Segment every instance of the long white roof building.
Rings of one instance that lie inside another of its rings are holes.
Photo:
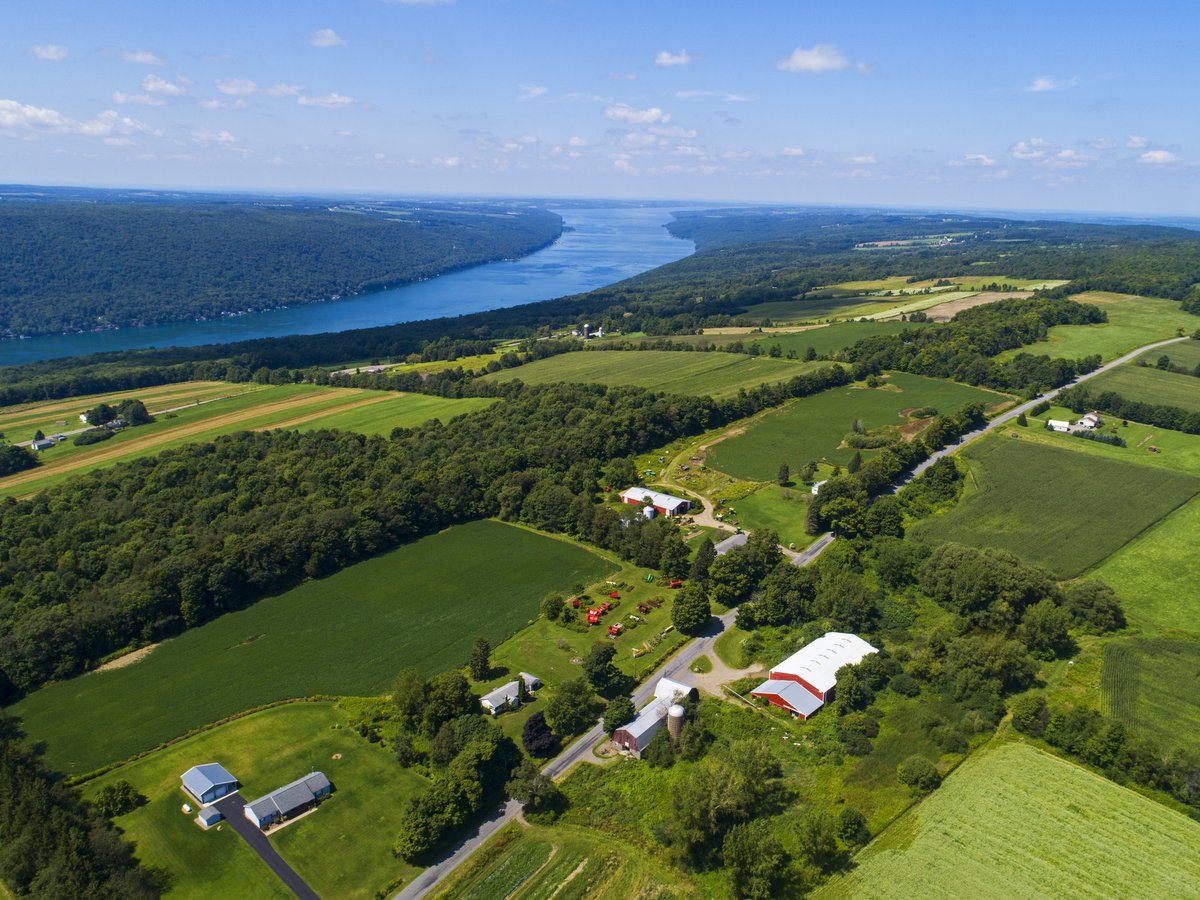
[[[830,632],[815,640],[772,668],[771,679],[783,677],[801,681],[824,697],[836,684],[836,673],[842,666],[858,664],[868,655],[879,651],[856,634]]]

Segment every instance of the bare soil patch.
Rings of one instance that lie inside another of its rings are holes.
[[[938,322],[947,322],[958,312],[975,307],[1007,299],[1023,299],[1033,295],[1031,291],[1015,291],[1011,292],[985,292],[938,305],[927,310],[928,318]]]
[[[97,673],[123,668],[134,664],[143,659],[162,643],[157,642],[125,654],[95,668],[92,672]]]

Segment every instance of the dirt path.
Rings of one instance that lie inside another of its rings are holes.
[[[145,647],[132,651],[99,666],[87,674],[93,674],[127,667],[140,661],[147,656],[162,643],[156,642]]]
[[[731,667],[721,660],[714,650],[708,657],[712,664],[712,671],[705,673],[699,673],[689,669],[688,681],[699,690],[719,699],[724,699],[723,686],[748,676],[765,673],[766,669],[763,665],[757,664],[741,669]]]

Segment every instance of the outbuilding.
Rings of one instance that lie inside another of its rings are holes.
[[[828,479],[825,480],[817,481],[812,485],[811,494],[814,496],[818,495],[821,487],[826,483],[827,483]]]
[[[867,656],[879,652],[874,647],[856,635],[844,633],[830,632],[811,642],[771,669],[768,679],[752,691],[750,695],[759,697],[802,718],[806,718],[831,699],[836,685],[836,674],[844,665],[857,665]],[[797,687],[817,701],[815,705],[798,691]]]
[[[318,802],[332,792],[332,784],[322,772],[314,772],[244,806],[244,816],[261,829],[295,816],[316,806]]]
[[[1046,424],[1047,428],[1054,431],[1064,433],[1069,433],[1072,428],[1070,421],[1060,420],[1048,420]]]
[[[38,440],[34,440],[31,445],[33,450],[40,452],[53,448],[55,445],[55,441],[51,439],[40,439]]]
[[[186,793],[201,804],[206,805],[237,790],[240,786],[238,780],[221,765],[215,762],[193,766],[181,776],[181,786]]]
[[[201,809],[195,820],[200,826],[206,830],[224,820],[223,814],[214,806],[209,806]]]
[[[613,741],[633,756],[639,758],[651,741],[666,724],[668,710],[674,705],[696,696],[696,689],[664,677],[656,684],[654,698],[638,714],[635,719],[619,728],[613,733]]]
[[[644,506],[658,514],[673,517],[686,513],[691,508],[691,502],[683,498],[640,487],[632,487],[623,491],[620,495],[623,502],[629,505]]]

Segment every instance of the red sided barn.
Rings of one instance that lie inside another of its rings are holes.
[[[656,514],[673,517],[686,513],[690,508],[691,504],[689,500],[656,491],[638,487],[630,487],[619,495],[625,504],[644,507],[648,510],[652,509]],[[652,517],[652,513],[647,512],[647,517]]]
[[[833,697],[837,670],[846,665],[855,665],[878,650],[854,634],[830,632],[810,643],[770,670],[768,679],[750,693],[805,720]]]

